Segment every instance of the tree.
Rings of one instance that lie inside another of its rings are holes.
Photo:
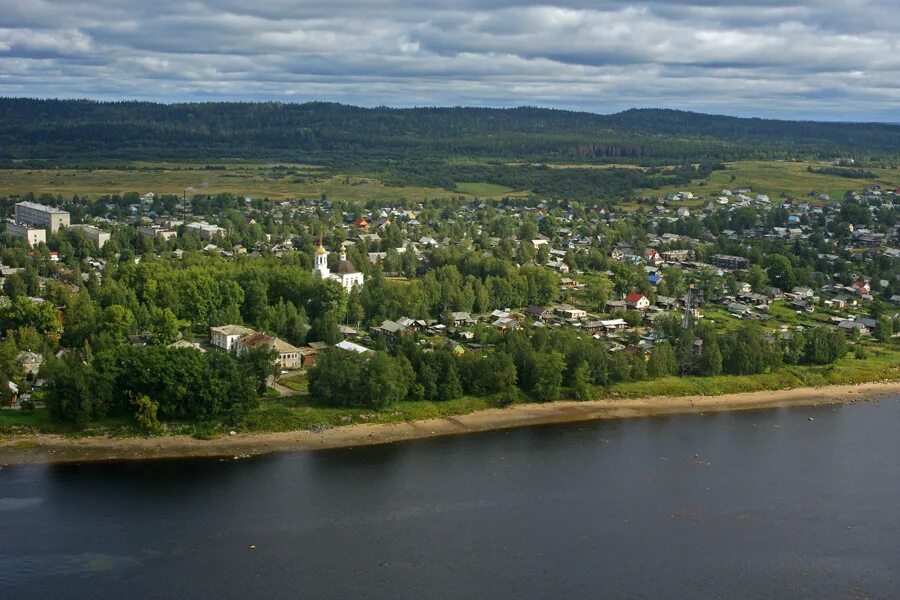
[[[43,367],[42,372],[47,382],[46,389],[47,404],[53,416],[58,420],[71,421],[81,425],[106,415],[111,408],[112,384],[108,375],[101,374],[91,366],[82,363],[76,353],[72,353],[63,360],[52,359]]]
[[[365,386],[360,386],[360,397],[364,405],[376,409],[380,409],[404,400],[407,396],[415,377],[408,361],[403,357],[395,358],[383,352],[375,352],[369,357],[364,366],[360,379],[365,382]]]
[[[239,358],[239,362],[249,378],[255,382],[256,390],[258,394],[264,394],[267,390],[269,379],[274,377],[278,374],[280,369],[279,362],[279,355],[278,351],[271,347],[263,346],[251,348],[243,352]]]
[[[552,351],[548,353],[540,353],[535,354],[534,375],[534,392],[539,400],[548,401],[559,399],[565,366],[564,356],[560,352]]]
[[[651,377],[663,377],[675,374],[678,370],[678,362],[675,351],[669,343],[662,342],[655,345],[652,350],[647,366],[648,375]]]
[[[880,342],[888,342],[892,337],[894,330],[894,323],[892,318],[887,315],[882,315],[877,320],[876,330],[875,332]]]
[[[593,398],[593,389],[591,386],[591,374],[590,369],[586,362],[581,362],[574,369],[572,377],[572,386],[575,398],[578,400],[589,400]]]
[[[614,290],[614,284],[605,276],[599,276],[589,284],[588,293],[593,305],[598,310],[603,310],[610,298]]]
[[[804,342],[803,359],[804,364],[813,364],[820,365],[831,364],[846,354],[847,350],[845,337],[842,333],[830,330],[824,327],[817,327],[806,332],[803,337]]]
[[[101,319],[100,330],[109,334],[115,339],[119,341],[123,341],[132,333],[134,326],[134,316],[130,310],[120,305],[110,305],[104,312]]]
[[[790,291],[795,285],[796,276],[790,260],[784,256],[779,254],[771,254],[765,258],[766,271],[769,279],[775,286],[784,291]]]
[[[747,274],[747,284],[748,282],[755,293],[761,293],[768,283],[768,277],[766,272],[760,265],[752,265]]]
[[[135,418],[142,431],[147,434],[153,434],[157,433],[161,430],[161,426],[157,416],[159,404],[153,401],[146,395],[142,395],[138,399],[135,404],[136,405]]]
[[[310,394],[327,405],[345,407],[360,403],[359,388],[361,381],[360,374],[363,368],[365,357],[354,352],[350,352],[335,348],[328,348],[319,354],[315,366],[310,369],[308,376]]]
[[[323,313],[314,320],[312,327],[309,333],[311,338],[315,340],[322,341],[332,346],[340,342],[342,338],[336,317],[330,313]]]
[[[153,307],[151,311],[150,324],[149,331],[152,336],[152,343],[166,345],[170,344],[178,339],[180,334],[178,319],[171,309]]]

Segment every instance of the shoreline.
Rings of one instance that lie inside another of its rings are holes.
[[[102,437],[71,438],[50,433],[0,439],[0,465],[52,464],[120,460],[160,459],[216,457],[234,459],[279,452],[341,448],[390,443],[448,435],[454,435],[531,426],[598,420],[805,406],[840,404],[900,393],[900,381],[861,384],[798,388],[707,396],[663,396],[629,399],[614,399],[522,404],[441,418],[388,424],[354,424],[317,431],[304,430],[268,433],[244,433],[211,440],[201,440],[188,436],[177,436],[116,438]]]

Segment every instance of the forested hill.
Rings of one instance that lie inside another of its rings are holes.
[[[329,103],[220,103],[164,104],[141,102],[97,102],[82,100],[45,100],[0,98],[0,160],[39,158],[67,160],[95,160],[255,158],[311,161],[334,164],[379,160],[438,159],[467,156],[508,160],[670,163],[674,161],[717,161],[747,158],[773,158],[900,155],[900,125],[782,121],[716,116],[672,110],[642,109],[608,115],[535,108],[496,109],[480,108],[365,108]]]

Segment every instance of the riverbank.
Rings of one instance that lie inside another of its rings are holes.
[[[749,410],[782,407],[834,404],[871,400],[890,395],[900,395],[900,382],[873,383],[728,394],[713,396],[666,396],[581,402],[566,401],[538,404],[523,404],[443,418],[387,424],[368,424],[341,426],[323,430],[231,435],[211,440],[201,440],[186,436],[167,436],[148,438],[120,438],[100,437],[72,438],[58,435],[40,434],[0,440],[0,465],[195,457],[245,457],[274,452],[336,448],[396,442],[415,439],[527,426],[605,419],[630,418],[681,414]]]

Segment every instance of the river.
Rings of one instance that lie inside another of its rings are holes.
[[[11,467],[0,469],[0,598],[336,598],[411,599],[434,598],[762,598],[900,598],[900,402],[894,398],[870,403],[542,426],[361,448],[270,455],[241,460],[168,460]]]

